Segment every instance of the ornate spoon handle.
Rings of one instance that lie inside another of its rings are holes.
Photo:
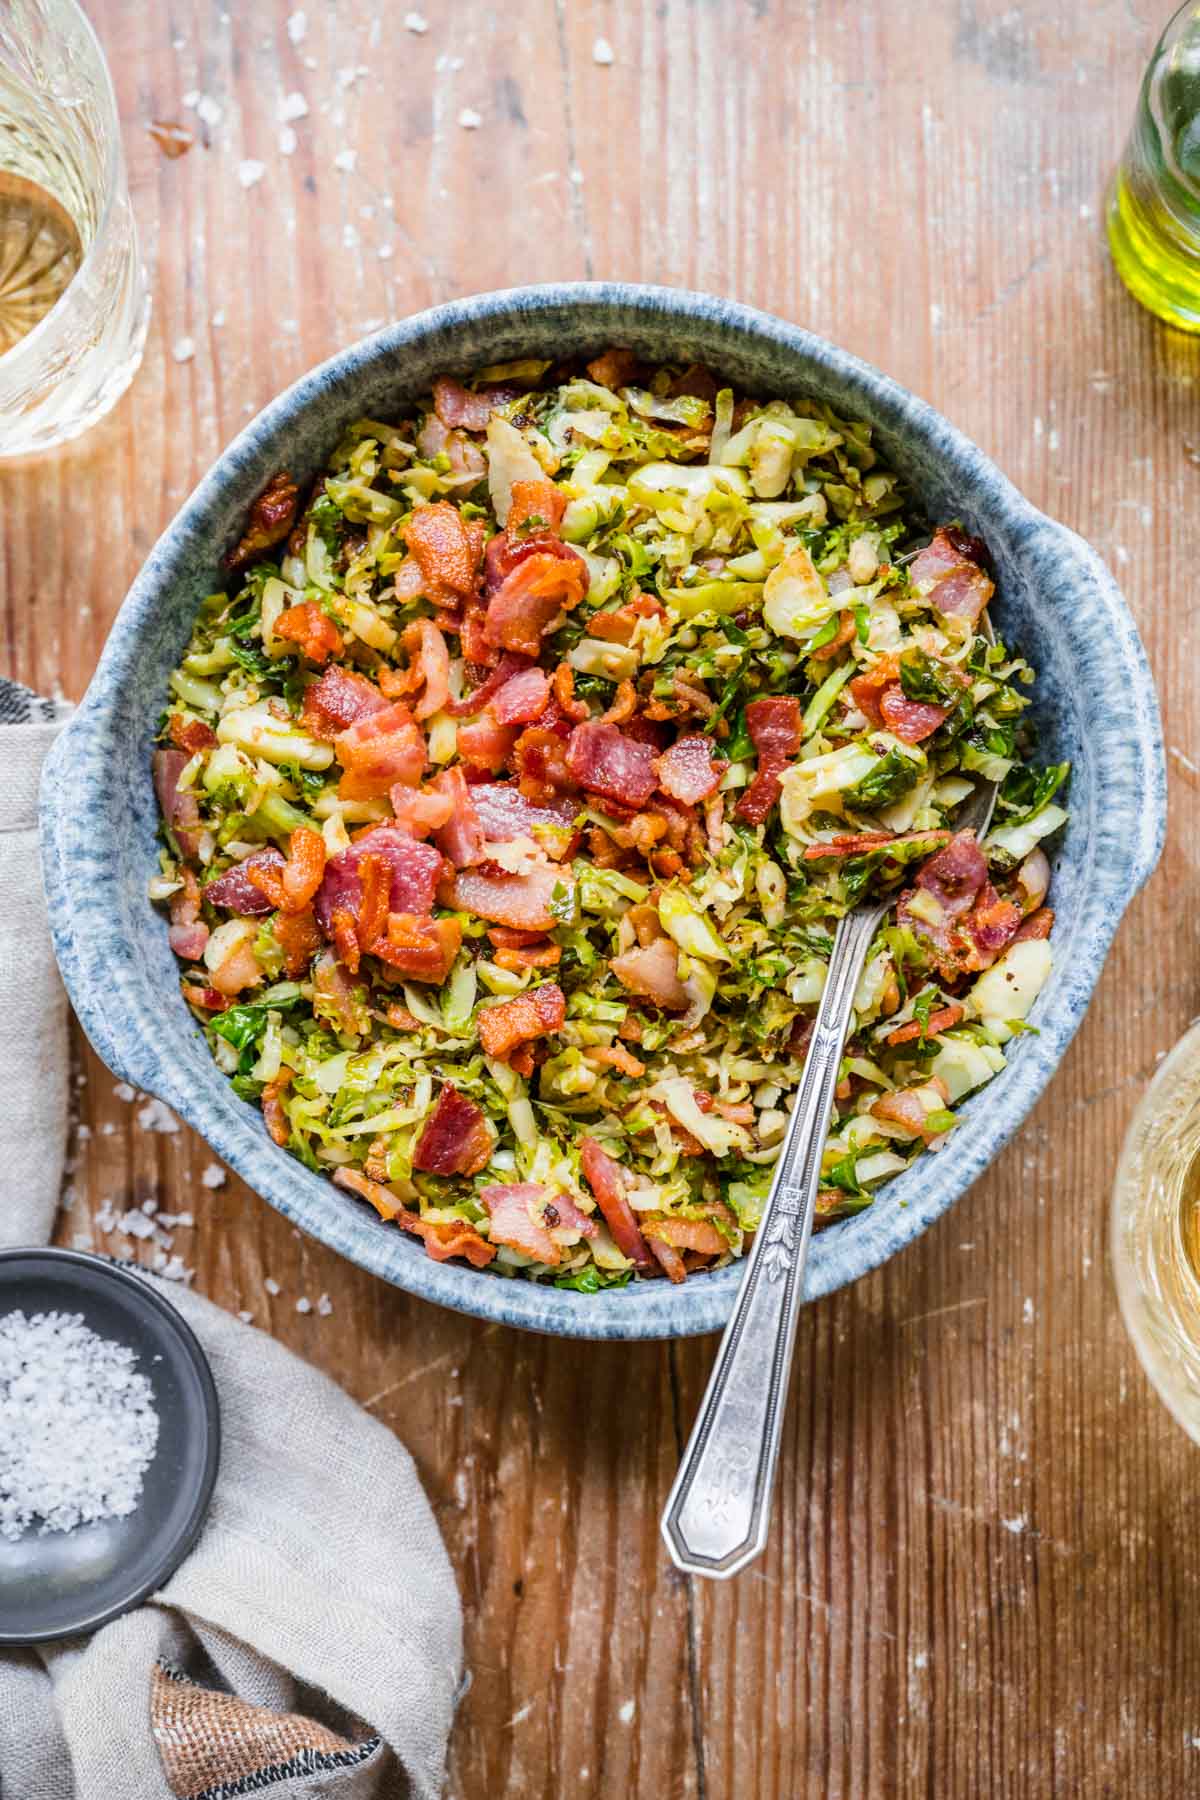
[[[730,1577],[759,1554],[765,1543],[807,1253],[823,1153],[852,1002],[868,948],[885,907],[872,904],[846,914],[837,931],[826,984],[780,1157],[730,1321],[727,1325],[705,1395],[663,1514],[662,1530],[673,1561],[682,1571],[713,1577]]]

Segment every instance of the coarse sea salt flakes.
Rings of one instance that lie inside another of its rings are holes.
[[[464,129],[474,130],[480,128],[482,124],[482,117],[475,109],[465,108],[458,114],[458,123]]]
[[[278,1296],[281,1291],[280,1284],[272,1277],[268,1276],[264,1278],[264,1286],[268,1294],[274,1296]]]
[[[596,64],[602,66],[611,66],[615,60],[613,48],[607,39],[601,36],[596,38],[593,48],[593,59]]]
[[[185,336],[176,340],[172,348],[172,356],[177,363],[186,363],[194,358],[196,351],[194,339]]]
[[[279,100],[276,114],[280,122],[288,123],[306,116],[309,110],[307,102],[303,94],[298,91],[293,91]]]
[[[150,1098],[138,1111],[135,1116],[138,1125],[143,1130],[166,1134],[177,1134],[181,1128],[178,1119],[162,1101],[156,1098]],[[176,355],[178,360],[179,345],[176,345]]]
[[[86,1326],[80,1314],[39,1313],[28,1316],[18,1309],[0,1320],[0,1536],[14,1542],[35,1519],[41,1532],[73,1530],[79,1524],[133,1513],[142,1489],[142,1475],[155,1454],[159,1424],[149,1380],[136,1370],[137,1355],[127,1346],[101,1338]]]
[[[423,15],[415,11],[410,11],[405,16],[403,22],[406,30],[417,35],[424,34],[428,29],[428,22]]]
[[[237,173],[238,180],[243,189],[248,189],[262,180],[266,172],[266,164],[254,159],[245,159],[238,164]]]
[[[296,10],[287,18],[286,25],[287,35],[292,44],[297,45],[303,41],[306,34],[307,26],[306,13],[302,10]]]
[[[337,152],[333,160],[335,168],[343,172],[353,173],[357,162],[357,152],[353,149],[345,148]]]
[[[221,1166],[215,1163],[209,1163],[202,1172],[200,1178],[202,1186],[213,1191],[223,1186],[227,1179],[227,1173]]]

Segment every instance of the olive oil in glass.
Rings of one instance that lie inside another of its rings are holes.
[[[1153,313],[1183,330],[1200,332],[1200,0],[1188,0],[1168,24],[1144,77],[1132,132],[1112,186],[1108,207],[1108,238],[1116,268],[1134,297]]]

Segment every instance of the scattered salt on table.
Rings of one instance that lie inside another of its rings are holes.
[[[136,1370],[137,1355],[127,1346],[101,1338],[83,1323],[82,1315],[39,1313],[28,1317],[19,1309],[0,1319],[0,1536],[14,1542],[35,1519],[43,1531],[70,1531],[79,1524],[133,1513],[142,1489],[142,1476],[153,1457],[159,1434],[150,1381]]]

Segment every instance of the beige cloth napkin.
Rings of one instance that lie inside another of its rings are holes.
[[[0,1797],[4,1800],[228,1800],[252,1794],[287,1800],[432,1800],[441,1792],[446,1748],[461,1671],[461,1614],[453,1574],[412,1460],[397,1440],[320,1373],[197,1294],[156,1281],[192,1326],[209,1356],[221,1403],[223,1458],[211,1509],[196,1547],[154,1600],[81,1641],[31,1651],[0,1651]],[[42,722],[14,723],[14,685],[0,682],[0,1047],[6,1072],[6,1109],[0,1129],[0,1242],[33,1244],[49,1238],[61,1177],[67,1089],[65,1009],[46,934],[34,830],[37,773],[55,728]]]

